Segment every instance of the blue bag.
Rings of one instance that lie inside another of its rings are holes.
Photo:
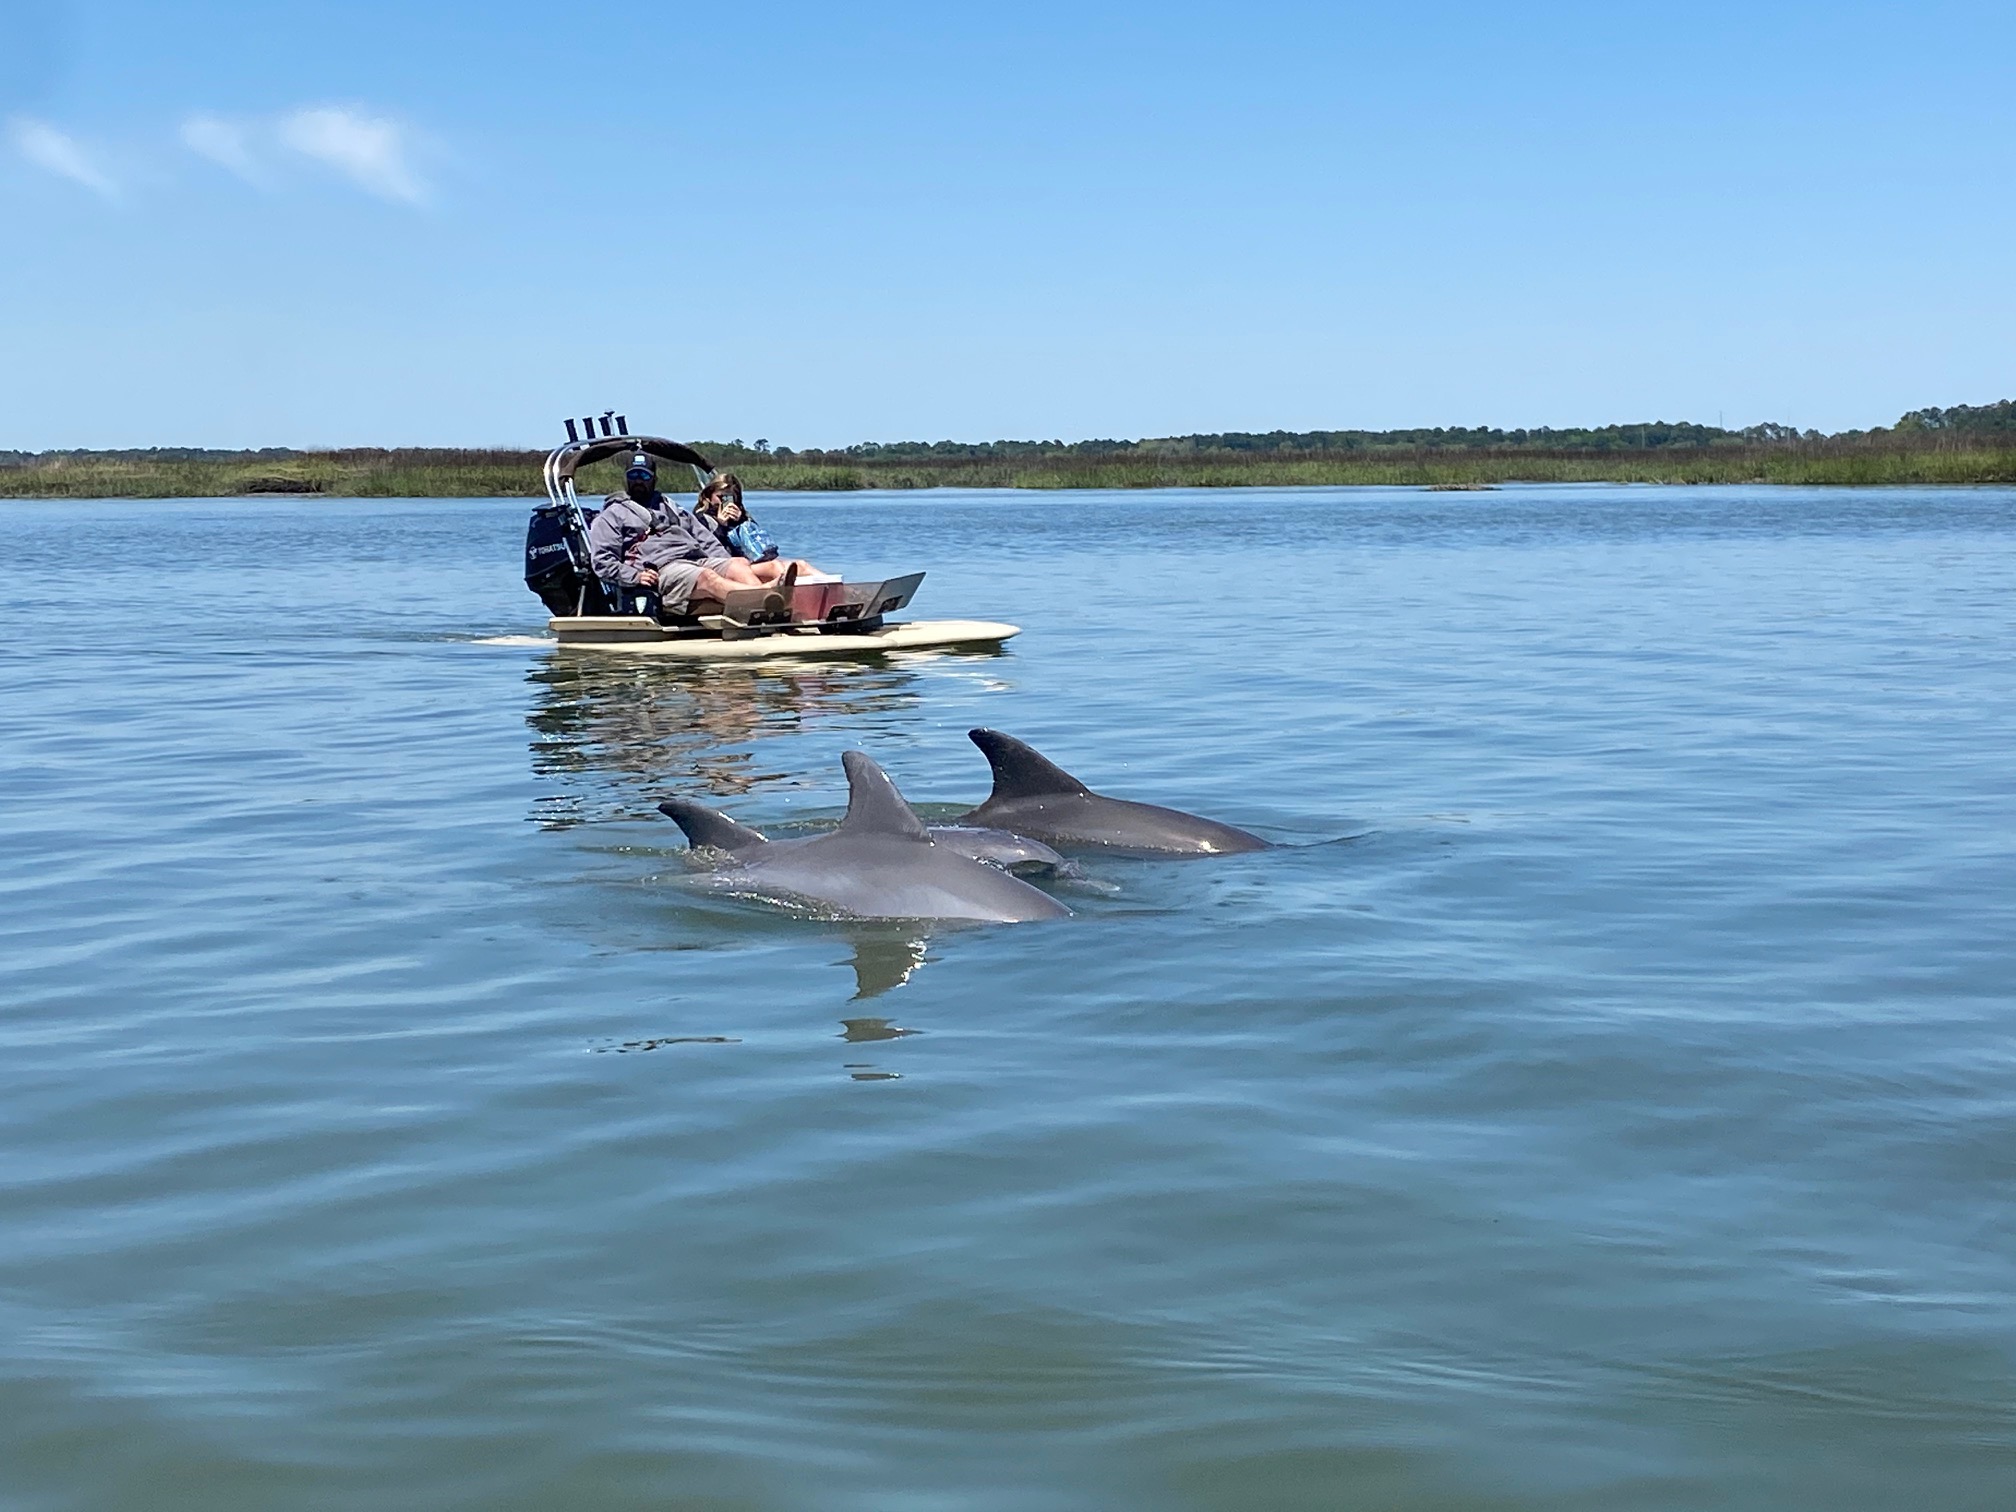
[[[727,538],[731,551],[753,562],[767,561],[779,556],[779,548],[770,535],[752,516],[729,531]]]

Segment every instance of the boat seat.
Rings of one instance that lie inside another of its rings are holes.
[[[696,616],[667,614],[661,609],[657,594],[649,589],[635,586],[627,587],[605,580],[599,580],[611,615],[640,615],[649,617],[662,624],[683,626],[698,625]]]
[[[622,615],[642,614],[657,618],[659,613],[657,595],[649,589],[634,586],[627,588],[608,580],[601,580],[601,586],[611,614]]]

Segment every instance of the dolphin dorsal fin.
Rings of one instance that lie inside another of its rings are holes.
[[[679,824],[692,847],[708,846],[731,852],[767,844],[766,836],[698,803],[684,799],[672,799],[658,804],[659,810]]]
[[[1042,756],[1022,741],[994,730],[981,728],[969,730],[969,737],[988,759],[993,773],[993,788],[989,801],[996,802],[1039,796],[1073,796],[1089,794],[1089,789],[1081,782]]]
[[[850,792],[849,806],[839,832],[854,835],[889,835],[930,843],[928,832],[886,773],[871,759],[859,751],[849,751],[843,754],[843,768],[848,779]]]

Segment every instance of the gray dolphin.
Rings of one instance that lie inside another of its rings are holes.
[[[1112,851],[1162,855],[1215,855],[1268,849],[1268,842],[1241,829],[1171,809],[1098,795],[1018,739],[986,728],[969,730],[969,737],[988,758],[993,774],[993,789],[987,800],[954,823],[1005,829],[1058,847],[1095,847]]]
[[[1009,870],[1056,872],[1068,869],[1064,859],[1056,850],[1035,839],[1003,829],[951,825],[929,827],[928,832],[933,842],[976,860]]]
[[[692,846],[711,846],[729,853],[731,863],[712,874],[713,886],[818,903],[852,917],[1016,922],[1069,916],[1070,910],[1053,898],[1006,872],[936,843],[883,770],[864,754],[851,750],[842,756],[851,794],[846,816],[837,831],[806,839],[771,842],[757,832],[690,800],[672,799],[658,806],[684,830]]]
[[[1069,870],[1065,861],[1054,849],[1030,838],[1001,829],[957,825],[927,827],[926,833],[935,844],[959,854],[1007,870],[1058,872]],[[671,800],[658,807],[686,829],[691,844],[733,852],[752,846],[772,843],[764,834],[687,800]]]

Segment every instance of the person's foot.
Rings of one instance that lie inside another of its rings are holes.
[[[779,616],[787,620],[791,617],[797,566],[795,562],[790,564],[775,582],[772,593],[766,596],[764,603],[764,613]]]

